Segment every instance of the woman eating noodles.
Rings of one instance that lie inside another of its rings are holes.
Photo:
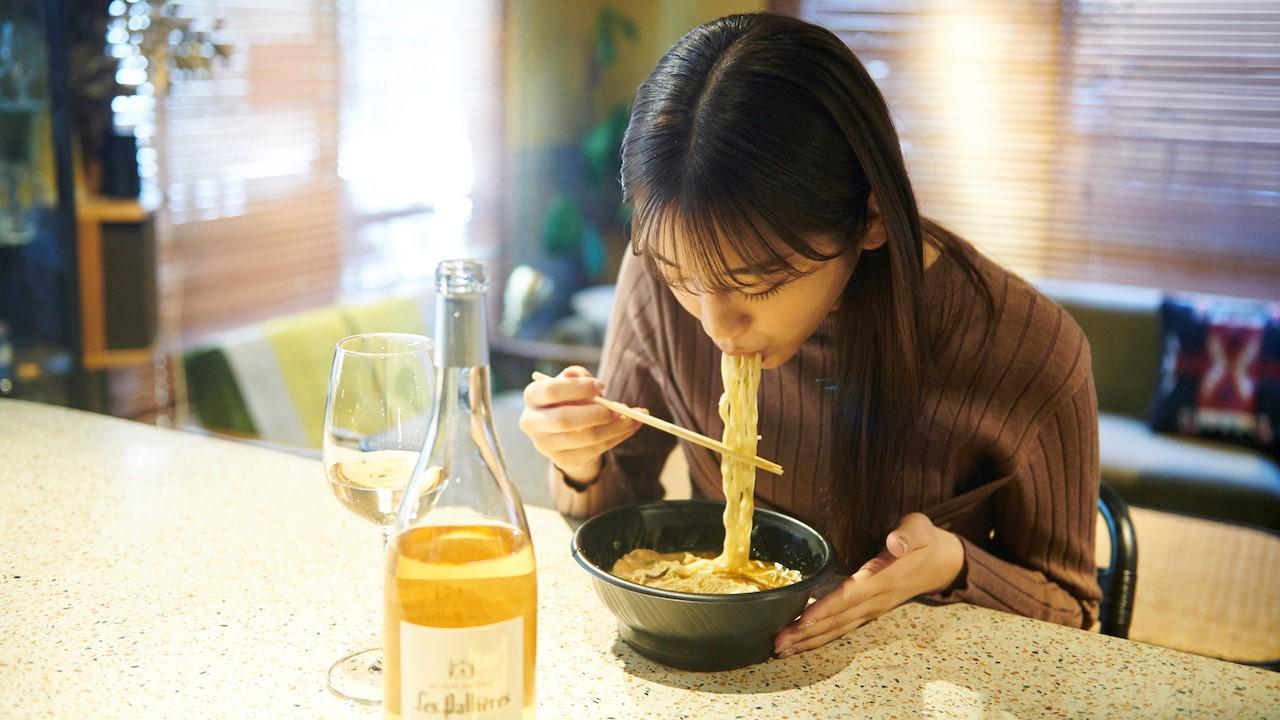
[[[1095,622],[1100,594],[1095,578],[1094,528],[1099,479],[1096,400],[1086,339],[1065,312],[1023,280],[920,214],[886,103],[857,57],[833,34],[809,23],[773,14],[723,17],[694,29],[670,49],[638,91],[623,146],[622,187],[633,208],[630,257],[623,261],[598,380],[579,367],[527,386],[521,427],[553,464],[552,491],[561,511],[586,516],[622,504],[662,498],[658,474],[677,440],[590,402],[599,393],[707,435],[719,435],[720,355],[760,355],[758,453],[786,468],[782,477],[758,473],[756,501],[810,523],[832,539],[849,580],[811,605],[774,640],[781,656],[821,646],[909,600],[962,601],[1082,628]],[[723,500],[717,454],[686,445],[694,495]]]

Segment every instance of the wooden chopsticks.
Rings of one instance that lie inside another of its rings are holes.
[[[605,407],[616,413],[715,451],[723,455],[730,455],[776,475],[783,475],[783,469],[780,465],[757,456],[753,457],[733,451],[722,442],[658,418],[619,402],[597,396],[592,399],[595,404]],[[534,380],[548,380],[553,378],[539,372],[534,372],[532,376]]]

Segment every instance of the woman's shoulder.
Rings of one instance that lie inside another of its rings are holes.
[[[638,288],[645,288],[644,293],[649,294],[656,285],[656,280],[648,270],[645,259],[634,254],[629,244],[624,250],[618,270],[617,285],[620,292],[625,291],[632,292]]]
[[[696,324],[690,324],[690,316],[683,312],[666,286],[649,271],[644,258],[632,255],[629,245],[620,264],[616,284],[614,318],[624,320],[640,330],[653,341],[672,346],[696,340],[698,333]]]
[[[1012,411],[1040,413],[1047,406],[1072,394],[1092,374],[1089,347],[1082,329],[1064,309],[1021,276],[968,245],[964,254],[976,273],[964,273],[962,262],[953,255],[946,257],[949,289],[943,301],[953,306],[950,314],[958,326],[954,339],[938,359],[941,364],[968,366],[958,376],[983,389]]]
[[[625,251],[618,270],[616,285],[615,301],[631,319],[645,322],[661,309],[657,306],[663,297],[656,280],[649,271],[643,258],[634,256],[628,246]]]

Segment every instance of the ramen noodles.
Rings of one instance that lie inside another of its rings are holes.
[[[722,356],[721,370],[724,390],[719,403],[719,413],[724,423],[723,443],[736,454],[723,454],[721,460],[722,487],[726,500],[724,516],[725,538],[721,555],[714,557],[705,557],[687,552],[661,553],[648,549],[633,550],[618,560],[612,570],[614,575],[645,585],[684,592],[726,594],[749,592],[786,586],[801,580],[800,573],[775,563],[749,559],[754,506],[755,466],[738,456],[755,457],[757,453],[757,399],[762,358],[758,354],[749,356]]]
[[[613,574],[632,582],[653,587],[682,592],[712,594],[740,594],[781,587],[798,582],[801,578],[800,573],[778,564],[759,560],[750,560],[738,571],[726,570],[717,563],[712,553],[700,554],[685,552],[661,553],[646,549],[637,549],[626,554],[615,563],[612,570]]]

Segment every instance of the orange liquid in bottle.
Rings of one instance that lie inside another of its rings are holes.
[[[484,668],[455,672],[451,665],[442,690],[417,693],[412,699],[424,716],[449,717],[484,717],[488,712],[512,713],[518,701],[521,717],[533,717],[535,691],[536,618],[537,594],[534,556],[530,542],[521,531],[508,525],[476,525],[468,526],[427,526],[410,529],[388,544],[384,623],[384,708],[386,718],[402,719],[402,621],[429,628],[480,628],[522,617],[522,698],[505,698],[501,692],[472,684],[466,678],[484,676]]]

